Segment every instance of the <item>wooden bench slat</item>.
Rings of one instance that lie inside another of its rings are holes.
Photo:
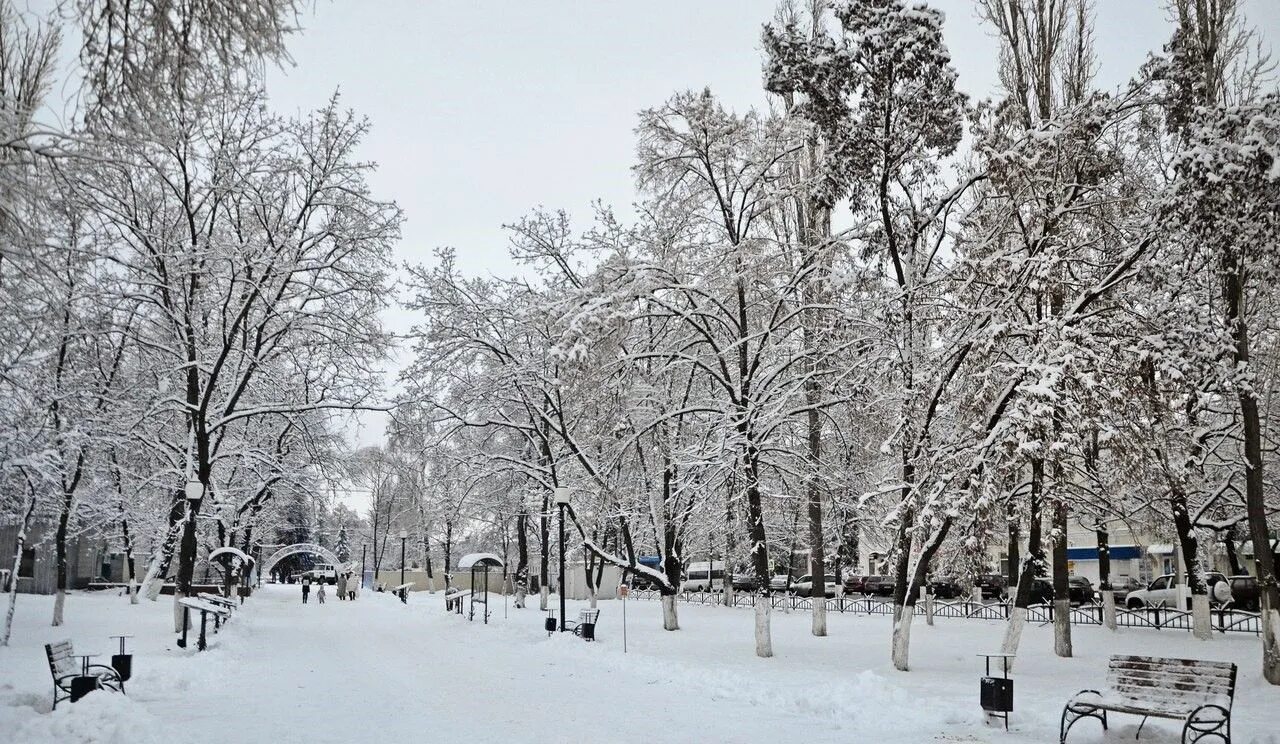
[[[1108,680],[1108,687],[1130,687],[1135,688],[1144,687],[1167,691],[1190,694],[1216,695],[1230,693],[1232,686],[1228,683],[1208,682],[1196,680],[1177,680],[1163,679],[1156,677],[1134,677],[1130,676]]]

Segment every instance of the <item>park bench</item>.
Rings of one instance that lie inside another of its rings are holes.
[[[584,638],[587,641],[595,641],[595,627],[600,613],[600,609],[584,609],[580,611],[577,623],[572,623],[566,626],[566,629],[572,631],[576,636]]]
[[[460,615],[462,614],[463,603],[463,599],[469,592],[464,589],[454,589],[445,594],[446,611],[453,611]]]
[[[122,690],[122,683],[116,670],[108,666],[90,663],[90,659],[98,654],[76,655],[71,640],[65,640],[44,645],[54,684],[54,709],[61,700],[76,701],[94,689],[110,689],[118,692]]]
[[[186,597],[178,600],[179,605],[183,607],[183,625],[182,636],[176,644],[182,648],[186,648],[189,622],[189,614],[192,610],[200,612],[201,617],[200,626],[200,634],[197,647],[200,652],[207,648],[206,635],[207,616],[212,615],[219,624],[223,618],[229,617],[232,611],[228,607],[197,597]]]
[[[206,593],[199,593],[197,597],[212,604],[222,607],[228,610],[228,617],[239,607],[238,603],[221,595]],[[215,628],[218,627],[218,619],[215,617]]]
[[[1149,716],[1183,721],[1181,741],[1186,744],[1207,736],[1230,744],[1230,720],[1237,670],[1235,664],[1228,662],[1118,655],[1110,659],[1105,691],[1083,690],[1071,698],[1065,706],[1060,723],[1060,744],[1064,744],[1070,727],[1081,718],[1096,718],[1107,729],[1109,711],[1143,716],[1137,736]]]

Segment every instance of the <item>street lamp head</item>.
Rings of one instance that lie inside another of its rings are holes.
[[[566,487],[556,487],[554,490],[555,501],[557,505],[562,506],[568,505],[570,489]]]
[[[198,480],[192,479],[187,482],[185,486],[185,495],[188,500],[195,501],[199,500],[203,497],[204,491],[204,485]]]
[[[407,530],[401,530],[399,536],[401,540],[406,540],[408,536]]]

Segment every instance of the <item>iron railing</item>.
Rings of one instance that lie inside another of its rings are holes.
[[[1157,606],[1134,609],[1116,606],[1116,623],[1118,627],[1193,630],[1193,612],[1169,607]],[[1009,601],[975,602],[968,600],[945,601],[936,599],[933,603],[934,618],[1008,620],[1012,605]],[[1211,609],[1211,629],[1222,633],[1235,632],[1261,633],[1260,613],[1225,607]],[[864,615],[891,615],[893,611],[892,601],[884,598],[844,595],[825,600],[828,611]],[[685,591],[674,595],[684,603],[714,606],[753,607],[759,595],[753,592],[735,591],[731,597],[731,605],[727,605],[722,592],[698,591]],[[1070,610],[1070,623],[1078,625],[1104,625],[1104,613],[1102,604],[1091,603],[1073,606]],[[770,593],[771,607],[795,610],[812,610],[814,598],[785,593]],[[1045,624],[1053,622],[1056,610],[1053,604],[1032,604],[1027,609],[1027,621]],[[630,598],[657,601],[661,595],[656,589],[631,590]],[[914,614],[921,615],[928,613],[925,603],[915,604]]]

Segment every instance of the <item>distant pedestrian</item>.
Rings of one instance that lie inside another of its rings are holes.
[[[348,578],[348,588],[349,600],[353,601],[357,598],[360,582],[356,581],[354,575]]]
[[[310,577],[303,577],[302,582],[302,591],[303,603],[307,604],[310,592]]]
[[[318,602],[321,604],[325,603],[326,593],[326,582],[320,581],[318,586],[317,595]]]
[[[338,575],[337,582],[337,597],[341,600],[345,600],[347,597],[347,578],[345,573]]]

